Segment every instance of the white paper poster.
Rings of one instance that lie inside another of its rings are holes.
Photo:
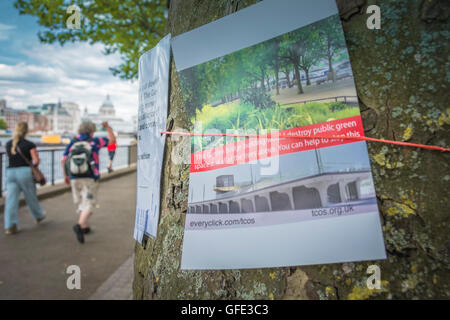
[[[137,193],[136,216],[134,234],[134,238],[141,243],[144,234],[156,238],[159,216],[161,172],[165,142],[165,136],[161,135],[161,131],[165,130],[167,117],[170,56],[170,33],[159,42],[157,46],[142,55],[139,60],[139,100],[138,123],[137,178]]]
[[[350,60],[335,0],[266,0],[172,39],[172,48],[187,112],[197,133],[252,133],[252,138],[192,137],[188,208],[183,245],[181,269],[226,269],[274,267],[384,259],[386,255],[366,143],[340,139],[327,139],[326,136],[360,136],[364,134]],[[299,139],[294,136],[311,137]]]

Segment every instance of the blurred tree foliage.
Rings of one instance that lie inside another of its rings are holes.
[[[6,130],[8,127],[7,123],[1,118],[0,119],[0,129],[2,130]]]
[[[102,42],[105,46],[105,54],[111,54],[117,52],[121,53],[123,64],[110,68],[113,74],[125,79],[137,78],[139,58],[141,54],[155,46],[164,35],[167,19],[166,0],[93,0],[89,1],[81,0],[16,0],[14,6],[18,9],[20,14],[25,14],[36,16],[40,25],[45,26],[45,31],[38,33],[40,41],[47,43],[59,42],[62,46],[67,42],[83,41],[92,44]],[[77,5],[81,10],[81,29],[69,29],[66,24],[67,20],[71,14],[66,11],[70,5]]]

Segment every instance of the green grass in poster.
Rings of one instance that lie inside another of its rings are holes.
[[[196,132],[214,131],[224,133],[235,130],[242,133],[252,131],[256,133],[261,130],[282,130],[360,115],[348,53],[338,14],[330,17],[280,36],[184,70],[180,72],[180,83],[188,115]],[[222,139],[215,137],[197,137],[192,139],[192,152],[203,150],[223,144]]]

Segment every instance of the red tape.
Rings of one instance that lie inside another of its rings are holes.
[[[280,138],[312,139],[341,139],[359,141],[368,141],[377,142],[396,145],[412,147],[420,148],[430,150],[435,150],[443,152],[450,152],[450,149],[438,146],[411,143],[398,141],[379,139],[362,136],[358,137],[354,137],[330,135],[310,136],[302,136],[296,135],[284,136],[281,134],[274,133],[276,134],[269,134],[265,135],[268,137],[272,136]],[[255,137],[255,138],[264,136],[256,134],[237,134],[215,133],[203,133],[183,132],[161,131],[161,134],[171,135],[194,136],[217,136],[240,137]]]

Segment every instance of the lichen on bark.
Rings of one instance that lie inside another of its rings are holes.
[[[189,167],[171,161],[177,152],[175,141],[168,137],[166,146],[161,191],[161,215],[157,240],[149,239],[135,246],[135,274],[133,286],[135,299],[353,299],[448,298],[450,294],[449,283],[450,242],[449,203],[448,194],[450,179],[448,154],[431,151],[372,143],[368,144],[388,258],[386,260],[310,266],[244,270],[210,271],[181,271],[180,266],[183,234],[189,179]],[[347,1],[339,0],[338,4],[342,19],[367,136],[446,146],[449,140],[450,109],[448,105],[448,85],[450,81],[450,66],[448,61],[449,25],[449,7],[445,0],[359,0]],[[175,36],[252,4],[257,1],[171,0],[169,12],[168,31]],[[178,79],[172,62],[169,122],[172,127],[189,129],[189,122],[183,106]],[[377,4],[381,7],[382,23],[380,30],[370,30],[365,26],[368,15],[364,12],[369,4]],[[371,290],[366,287],[367,267],[376,263],[381,269],[382,286],[380,290]]]

